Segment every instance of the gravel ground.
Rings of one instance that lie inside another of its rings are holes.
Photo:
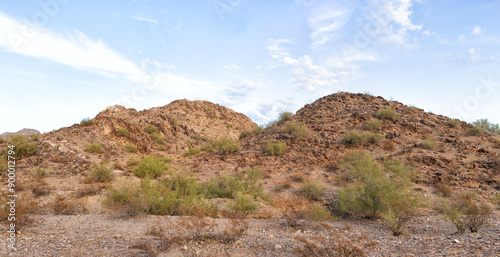
[[[166,227],[185,217],[163,217],[143,215],[131,218],[113,215],[87,215],[61,216],[36,216],[37,222],[21,231],[17,236],[18,252],[7,252],[6,241],[2,240],[0,256],[153,256],[152,252],[140,245],[149,245],[157,248],[161,241],[157,236],[146,235],[148,228],[162,226]],[[477,233],[457,234],[453,224],[441,220],[439,216],[423,216],[416,219],[410,224],[407,236],[393,237],[381,221],[360,220],[356,221],[334,221],[328,222],[332,227],[344,232],[349,237],[364,235],[370,240],[378,244],[365,252],[370,256],[500,256],[500,221],[498,211],[489,225]],[[162,252],[155,254],[159,256],[301,256],[293,250],[300,244],[296,239],[300,237],[327,236],[328,232],[319,222],[302,221],[297,228],[287,228],[283,220],[260,220],[250,219],[248,232],[242,237],[229,243],[221,243],[215,240],[202,240],[190,241],[167,248]],[[222,227],[227,220],[219,219],[215,221]],[[2,223],[1,231],[7,231],[7,226]]]

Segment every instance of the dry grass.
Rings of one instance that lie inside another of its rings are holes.
[[[366,256],[368,250],[376,245],[377,243],[369,239],[365,236],[360,236],[344,231],[336,229],[326,223],[321,223],[328,232],[327,236],[323,235],[315,236],[305,236],[297,237],[299,244],[294,248],[294,253],[303,256],[329,256],[355,257],[359,257]]]
[[[103,183],[98,183],[94,184],[89,184],[81,186],[78,190],[74,192],[75,197],[77,198],[81,198],[87,196],[95,195],[98,194],[107,188],[107,185]]]
[[[54,215],[69,215],[82,214],[87,212],[85,201],[82,199],[73,199],[66,196],[61,195],[57,195],[50,203],[49,201],[47,208],[51,209]]]

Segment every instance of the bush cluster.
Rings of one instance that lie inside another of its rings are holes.
[[[36,154],[38,150],[38,148],[37,144],[33,142],[33,143],[28,142],[26,136],[18,134],[14,136],[10,139],[10,143],[15,146],[13,155],[16,159],[20,159],[31,156]]]
[[[94,121],[92,119],[88,118],[85,118],[81,120],[80,125],[85,126],[90,126],[94,124]]]
[[[478,231],[482,227],[488,224],[488,223],[491,218],[491,210],[487,205],[483,203],[474,195],[470,193],[460,193],[454,197],[451,197],[443,203],[441,210],[447,220],[453,223],[456,227],[459,233],[465,233],[467,229],[474,233]]]
[[[263,132],[263,128],[257,126],[253,128],[248,130],[244,130],[240,133],[239,138],[241,140],[247,137],[254,136],[252,135],[257,135]]]
[[[378,143],[382,138],[383,140],[383,135],[377,133],[369,132],[368,132],[361,134],[355,131],[351,131],[343,136],[342,141],[345,145],[350,146],[357,146],[361,145],[365,143],[370,143],[374,144]]]
[[[127,152],[134,153],[138,152],[138,147],[136,145],[132,144],[128,143],[130,144],[126,144],[125,149]]]
[[[438,144],[432,137],[428,137],[426,138],[420,142],[420,146],[425,149],[433,149],[437,147],[438,145]]]
[[[365,121],[365,123],[363,125],[363,129],[366,130],[374,131],[379,130],[382,128],[382,124],[380,120],[376,118],[370,118],[369,120]]]
[[[99,143],[91,143],[85,147],[84,150],[85,152],[94,153],[103,153],[105,150],[103,146]]]
[[[137,163],[135,168],[132,169],[132,172],[136,175],[141,178],[156,178],[164,174],[169,168],[169,167],[166,160],[157,157],[152,155],[143,158]],[[129,162],[127,162],[128,166]]]
[[[486,119],[480,119],[478,120],[477,120],[472,123],[473,127],[471,130],[472,134],[479,134],[486,133],[494,135],[500,135],[500,128],[499,124],[495,124],[491,123]]]
[[[87,172],[87,174],[92,181],[99,182],[107,182],[112,180],[114,176],[113,171],[114,167],[111,163],[107,162],[103,162],[99,164],[97,164],[93,163],[90,167],[90,168]]]
[[[212,145],[214,149],[216,149],[220,152],[226,154],[230,154],[241,150],[242,148],[240,145],[238,140],[235,140],[227,137],[223,137],[214,141]]]
[[[264,150],[264,153],[268,155],[280,155],[285,153],[288,151],[288,147],[286,142],[284,141],[280,141],[276,142],[268,142],[268,143]]]
[[[375,116],[376,118],[381,119],[386,119],[394,121],[400,120],[400,115],[397,111],[390,107],[387,107],[387,108],[380,110],[379,110]]]
[[[129,137],[129,130],[126,128],[118,128],[117,131],[117,136],[124,137]]]
[[[307,137],[311,134],[310,133],[306,125],[300,122],[294,121],[290,121],[286,122],[282,129],[283,132],[291,133],[293,135],[297,138],[300,139]]]
[[[404,226],[411,218],[414,214],[417,207],[417,197],[411,194],[410,188],[412,184],[409,172],[412,168],[406,165],[400,159],[386,160],[382,166],[373,160],[370,154],[362,151],[356,151],[346,156],[342,163],[342,167],[346,171],[345,175],[348,183],[340,189],[337,198],[337,207],[339,211],[345,215],[359,217],[375,218],[380,217],[387,221],[393,234],[398,235],[404,232]]]

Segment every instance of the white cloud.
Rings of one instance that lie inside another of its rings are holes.
[[[110,72],[128,74],[133,74],[140,71],[135,64],[109,48],[102,41],[93,41],[81,32],[76,31],[70,34],[65,37],[51,32],[45,29],[25,24],[12,18],[6,16],[0,13],[0,43],[0,47],[9,52],[31,57],[44,59],[61,63],[80,69],[89,70],[99,73],[106,72]]]
[[[380,28],[380,31],[377,36],[377,39],[383,43],[388,43],[398,45],[406,45],[409,41],[409,32],[414,31],[422,31],[422,25],[417,25],[413,23],[411,18],[412,14],[411,8],[413,4],[411,0],[368,0],[368,6],[369,16],[368,20],[376,26]]]
[[[335,6],[319,6],[312,11],[310,20],[308,18],[308,24],[312,31],[310,37],[312,41],[312,47],[322,45],[335,38],[336,36],[349,20],[353,10],[343,9],[343,7]]]
[[[140,16],[135,15],[137,16],[132,16],[132,19],[142,22],[152,23],[158,25],[158,21],[155,19],[147,18]]]
[[[470,33],[472,35],[477,36],[481,36],[483,31],[482,28],[476,25],[477,26],[474,26]]]

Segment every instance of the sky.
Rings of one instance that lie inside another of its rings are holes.
[[[87,117],[92,118],[107,107],[118,104],[139,110],[165,105],[176,99],[207,100],[243,113],[260,125],[275,119],[283,111],[294,112],[321,97],[341,91],[372,94],[421,108],[427,111],[470,122],[482,118],[500,124],[500,23],[498,19],[500,1],[431,0],[332,0],[328,1],[302,0],[178,0],[158,1],[35,0],[29,1],[0,1],[0,132],[14,132],[27,127],[47,132],[77,123]]]

